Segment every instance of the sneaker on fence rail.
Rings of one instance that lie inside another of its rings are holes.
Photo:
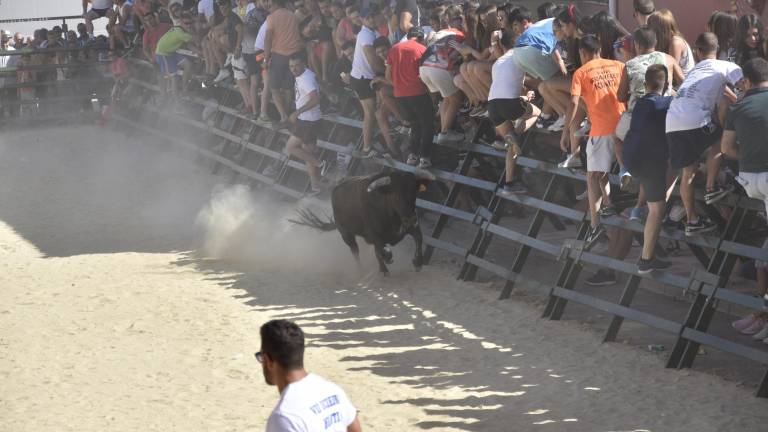
[[[588,232],[585,238],[584,243],[585,241],[584,250],[589,251],[605,234],[606,236],[607,231],[604,225],[599,224],[595,227],[591,227]]]
[[[690,236],[706,233],[713,231],[717,229],[717,224],[712,221],[708,218],[704,216],[700,216],[698,221],[694,222],[686,222],[685,227],[685,235]]]
[[[740,332],[745,329],[752,325],[759,317],[756,313],[752,313],[738,320],[734,321],[731,325],[733,329]]]
[[[617,281],[616,276],[614,271],[610,270],[600,269],[589,278],[585,280],[585,283],[591,286],[606,286],[615,284]]]
[[[543,113],[538,117],[535,127],[539,129],[547,129],[560,118],[552,114],[548,115]]]
[[[481,116],[485,109],[483,105],[478,105],[472,109],[469,113],[470,118],[471,117],[477,117]]]
[[[410,155],[409,153],[407,160],[406,159],[406,164],[412,166],[417,166],[419,163],[419,156],[415,154],[411,153]]]
[[[650,273],[655,270],[663,270],[667,269],[671,266],[670,262],[660,260],[654,257],[654,258],[648,260],[640,258],[638,262],[638,274],[646,274]]]
[[[508,197],[520,194],[527,194],[528,190],[524,183],[520,180],[516,180],[511,183],[505,184],[499,193],[503,196]]]
[[[304,195],[304,197],[310,198],[319,196],[323,193],[323,189],[319,188],[315,189],[316,188],[310,188]]]
[[[757,333],[763,329],[766,325],[766,321],[762,318],[757,318],[751,325],[740,331],[741,334],[748,335],[753,335]]]
[[[761,341],[764,339],[768,338],[768,324],[767,324],[763,326],[763,327],[759,332],[753,335],[753,339]]]
[[[272,178],[278,175],[279,173],[279,167],[278,163],[273,163],[266,167],[262,173],[264,176]]]
[[[271,126],[273,123],[272,119],[267,116],[262,114],[257,119],[257,123],[259,123],[265,126]]]
[[[577,195],[575,198],[578,201],[583,201],[588,199],[588,190],[585,189],[582,193]]]
[[[442,132],[438,134],[437,141],[439,143],[451,142],[456,141],[461,141],[465,139],[464,133],[452,130],[450,130],[444,133]]]
[[[566,159],[566,160],[557,165],[561,168],[575,169],[582,168],[582,163],[580,158],[578,154],[569,154]]]
[[[646,208],[644,207],[633,207],[630,211],[629,221],[641,221],[645,220],[646,216]]]
[[[734,191],[735,189],[734,185],[730,184],[724,186],[716,185],[714,189],[707,190],[704,196],[706,204],[710,205],[715,203]]]
[[[362,149],[356,150],[353,152],[353,156],[357,158],[367,159],[376,157],[378,153],[375,149],[371,148],[369,149]]]
[[[494,142],[490,144],[491,147],[497,150],[502,151],[506,151],[509,147],[506,141],[499,140],[495,140]]]
[[[230,77],[230,73],[229,69],[225,68],[222,68],[214,79],[213,82],[215,83],[219,83]]]
[[[556,121],[547,128],[547,131],[555,133],[556,132],[562,132],[565,127],[565,116],[560,116]]]
[[[607,217],[614,216],[618,213],[615,206],[611,204],[608,205],[603,206],[602,205],[598,211],[598,214],[603,217]]]
[[[421,169],[428,169],[432,167],[432,164],[430,158],[423,157],[419,159],[418,168]]]

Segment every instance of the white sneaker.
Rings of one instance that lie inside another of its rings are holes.
[[[576,196],[576,200],[579,201],[583,201],[588,199],[588,190],[585,190],[584,192]]]
[[[674,220],[672,221],[678,222],[682,221],[686,215],[686,212],[684,207],[680,202],[676,202],[670,210],[669,215],[669,219]]]
[[[565,161],[558,164],[558,167],[563,168],[581,168],[582,166],[581,160],[577,154],[569,154]]]
[[[752,336],[754,340],[763,340],[767,338],[768,338],[768,324],[767,324],[757,333]]]
[[[464,134],[457,131],[450,130],[444,133],[439,133],[437,139],[438,143],[463,140],[466,136]]]
[[[559,132],[563,130],[565,126],[565,116],[560,116],[554,123],[547,128],[548,131],[553,132]]]
[[[224,65],[225,68],[230,65],[231,65],[234,58],[234,55],[230,53],[228,53]]]
[[[214,83],[217,83],[229,78],[230,74],[229,70],[225,68],[222,68],[214,79]]]

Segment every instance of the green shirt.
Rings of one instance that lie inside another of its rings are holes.
[[[740,153],[739,167],[740,171],[755,173],[768,172],[768,88],[754,88],[747,91],[744,98],[733,105],[726,119],[725,130],[735,131]]]
[[[180,27],[176,26],[173,27],[160,38],[156,47],[156,54],[163,55],[168,55],[173,53],[183,45],[190,41],[195,37],[185,31]]]

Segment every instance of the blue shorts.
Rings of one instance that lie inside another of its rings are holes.
[[[175,52],[167,55],[156,54],[156,61],[160,68],[161,73],[164,75],[174,75],[178,73],[179,67],[186,58],[181,54]]]

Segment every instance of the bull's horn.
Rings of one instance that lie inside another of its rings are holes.
[[[391,184],[391,179],[389,176],[385,176],[378,179],[370,183],[367,189],[369,193],[383,186],[386,186]]]

